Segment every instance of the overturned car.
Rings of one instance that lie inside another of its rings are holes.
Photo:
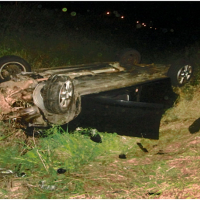
[[[180,60],[173,64],[166,65],[158,64],[140,64],[140,54],[135,50],[129,50],[124,51],[117,62],[106,62],[68,66],[44,69],[39,69],[32,71],[30,65],[22,58],[15,56],[5,56],[0,59],[0,112],[0,120],[11,120],[15,127],[19,128],[30,127],[48,127],[53,124],[58,125],[62,125],[68,123],[76,118],[81,113],[81,101],[82,97],[87,95],[96,94],[95,98],[105,99],[110,97],[108,93],[115,96],[120,96],[119,92],[114,92],[123,90],[122,99],[118,98],[121,103],[129,101],[139,101],[140,90],[139,86],[145,83],[150,83],[153,81],[165,79],[169,77],[173,86],[181,86],[188,82],[192,76],[193,72],[193,67],[189,60]],[[132,86],[135,86],[133,91]]]

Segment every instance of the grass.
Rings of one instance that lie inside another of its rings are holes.
[[[85,198],[99,199],[106,198],[129,198],[133,199],[142,198],[200,198],[200,190],[198,186],[199,178],[200,139],[199,130],[194,134],[190,134],[189,128],[193,122],[199,118],[198,110],[200,109],[199,97],[199,46],[197,42],[186,49],[176,50],[173,46],[162,51],[158,49],[159,41],[154,45],[149,45],[139,37],[122,37],[125,32],[114,33],[110,30],[101,28],[98,34],[86,24],[89,19],[79,16],[75,19],[68,16],[62,21],[63,15],[57,18],[53,12],[49,17],[49,10],[38,11],[25,7],[2,6],[0,16],[6,22],[1,26],[2,30],[0,40],[0,57],[6,55],[17,55],[22,57],[30,63],[33,69],[44,67],[51,67],[63,65],[85,63],[101,61],[109,61],[114,59],[116,52],[129,44],[142,52],[143,62],[169,62],[186,54],[193,59],[196,69],[195,76],[191,83],[179,89],[174,88],[175,93],[179,94],[179,98],[173,107],[166,111],[162,118],[160,126],[160,136],[159,140],[144,139],[117,135],[117,133],[104,133],[98,132],[102,139],[102,143],[95,143],[90,138],[90,129],[81,130],[70,133],[57,126],[45,131],[44,137],[28,136],[21,130],[14,129],[12,123],[0,123],[0,168],[11,169],[15,174],[7,175],[0,174],[0,198],[42,199]],[[143,152],[136,143],[141,143],[149,152]],[[60,174],[56,171],[60,168],[65,169],[66,173]],[[56,21],[53,31],[51,25],[53,17]],[[119,154],[125,154],[127,159],[120,159]],[[18,24],[13,24],[13,18],[18,19]],[[32,20],[32,27],[25,22]],[[17,10],[21,11],[19,16]],[[35,15],[31,14],[34,10]],[[9,13],[11,9],[15,10]],[[64,26],[67,22],[68,26]]]
[[[33,136],[29,142],[29,143],[22,142],[22,140],[14,140],[16,144],[21,144],[19,145],[11,145],[11,148],[5,148],[7,145],[1,150],[1,155],[2,155],[0,159],[1,167],[8,169],[12,169],[14,172],[20,176],[20,174],[25,173],[26,177],[20,179],[25,179],[26,184],[27,182],[31,181],[33,185],[38,188],[33,196],[40,192],[39,188],[39,182],[44,179],[46,182],[46,184],[54,185],[62,191],[69,190],[62,185],[67,184],[71,182],[71,181],[78,185],[72,187],[79,187],[72,189],[72,194],[74,190],[80,190],[79,185],[83,185],[83,181],[77,181],[75,177],[78,170],[79,172],[83,165],[84,166],[92,162],[98,157],[111,156],[117,153],[119,154],[125,152],[128,148],[128,146],[123,144],[120,137],[116,134],[112,134],[100,133],[102,140],[102,144],[92,142],[87,135],[81,134],[83,133],[77,131],[72,134],[66,132],[59,127],[55,127],[47,131],[49,136],[44,138],[40,138],[37,143]],[[56,170],[60,168],[64,168],[68,173],[61,175],[59,175]],[[102,165],[105,166],[110,162],[108,162],[101,158]],[[11,142],[14,138],[10,138]],[[6,143],[9,139],[5,139]]]

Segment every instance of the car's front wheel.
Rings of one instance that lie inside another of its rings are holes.
[[[51,77],[45,85],[42,90],[42,94],[45,108],[51,113],[60,114],[66,113],[71,105],[71,104],[73,101],[74,91],[74,87],[71,79],[67,76],[60,76],[54,75],[56,76]]]

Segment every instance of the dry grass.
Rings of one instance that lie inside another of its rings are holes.
[[[166,112],[161,121],[161,128],[163,124],[164,126],[165,124],[165,128],[169,128],[173,130],[180,128],[184,128],[188,126],[188,124],[189,124],[200,117],[199,110],[200,112],[200,100],[199,102],[200,96],[200,87],[199,85],[195,86],[191,86],[192,85],[186,85],[182,88],[176,88],[174,89],[177,94],[179,94],[179,99],[173,108],[170,109]],[[170,125],[166,126],[167,122]],[[179,123],[176,122],[179,121]],[[173,125],[175,124],[176,126]]]

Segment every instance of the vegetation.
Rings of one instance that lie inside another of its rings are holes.
[[[148,45],[148,41],[144,41],[139,34],[131,37],[130,33],[121,37],[126,31],[113,32],[109,28],[103,29],[98,32],[92,29],[87,22],[89,18],[81,16],[72,17],[63,13],[59,15],[53,11],[39,10],[22,5],[13,5],[1,6],[0,19],[1,19],[0,56],[7,55],[18,55],[27,60],[32,66],[33,70],[40,67],[49,67],[73,64],[113,60],[116,52],[129,44],[139,50],[143,56],[143,62],[170,62],[175,59],[185,56],[191,57],[196,67],[195,77],[190,83],[181,88],[173,88],[179,97],[173,107],[166,111],[161,121],[159,140],[121,136],[116,133],[105,133],[97,132],[101,137],[102,143],[93,142],[90,138],[91,129],[80,129],[72,133],[56,126],[44,131],[43,135],[26,136],[23,130],[17,130],[12,127],[12,123],[0,123],[0,198],[21,199],[30,198],[51,198],[55,199],[72,198],[78,199],[83,198],[133,198],[200,198],[199,181],[200,175],[199,170],[200,148],[200,127],[198,123],[200,106],[199,99],[199,76],[198,67],[200,63],[199,58],[199,47],[198,42],[182,49],[177,49],[173,46],[169,46],[161,52],[158,48],[161,40],[156,41],[156,45]],[[138,147],[139,142],[149,152],[144,152]],[[196,131],[191,131],[194,125]],[[16,18],[18,23],[13,22]]]

